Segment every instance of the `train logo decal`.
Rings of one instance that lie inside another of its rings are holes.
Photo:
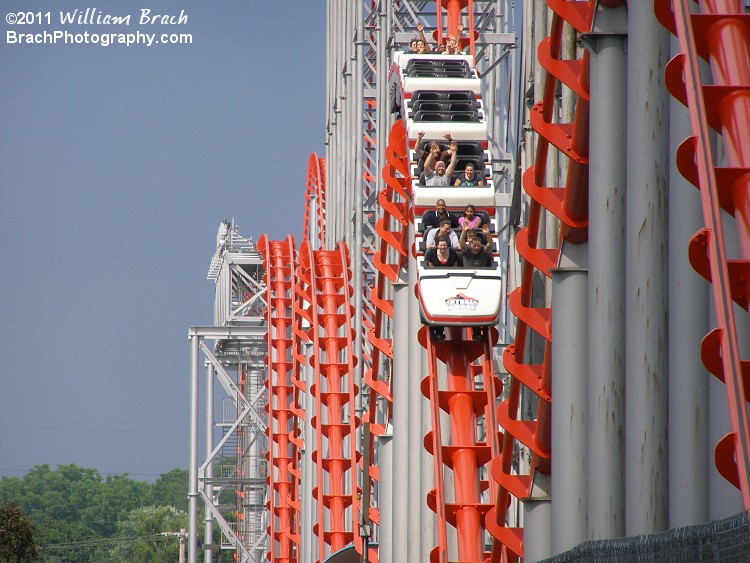
[[[455,296],[447,299],[445,301],[449,311],[476,311],[479,301],[471,297],[459,293]]]

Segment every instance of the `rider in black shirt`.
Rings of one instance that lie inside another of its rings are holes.
[[[460,260],[458,254],[453,248],[449,247],[447,238],[441,235],[436,240],[436,247],[427,249],[425,256],[426,266],[430,268],[435,267],[460,267]]]
[[[487,246],[483,246],[481,241],[476,235],[473,230],[466,225],[463,230],[459,241],[462,255],[463,266],[467,268],[486,267],[491,267],[493,260],[492,253],[487,247],[492,245],[491,236]]]

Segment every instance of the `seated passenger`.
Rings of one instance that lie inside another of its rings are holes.
[[[484,178],[480,176],[481,175],[476,172],[474,163],[467,163],[463,172],[456,177],[453,186],[465,186],[469,187],[474,186],[484,186],[485,184]]]
[[[417,23],[417,28],[419,35],[417,42],[417,54],[426,54],[431,52],[432,50],[427,42],[424,32],[424,27],[422,23]]]
[[[409,48],[406,52],[410,54],[414,54],[418,53],[417,45],[418,41],[418,37],[417,39],[416,37],[411,39],[409,44]]]
[[[431,228],[439,227],[440,221],[446,219],[451,221],[451,228],[459,228],[458,218],[452,213],[446,210],[446,205],[445,200],[439,199],[436,203],[436,209],[427,211],[423,214],[421,222],[422,230],[424,232]]]
[[[483,224],[480,231],[475,230],[467,226],[462,227],[462,231],[459,240],[459,248],[464,247],[468,247],[472,238],[474,237],[478,238],[482,246],[491,254],[493,249],[493,241],[490,232],[489,224]]]
[[[480,232],[475,232],[475,236],[477,236],[489,252],[492,252],[493,247],[493,243],[492,238],[490,232],[490,227],[488,223],[483,223]]]
[[[474,204],[468,204],[465,209],[464,213],[458,220],[459,226],[463,229],[466,225],[471,229],[479,229],[482,225],[483,221],[481,216],[476,214],[476,210]]]
[[[456,55],[461,54],[458,39],[454,37],[449,37],[446,43],[445,48],[442,52],[442,54],[449,55]]]
[[[444,267],[448,268],[455,267],[460,267],[460,259],[458,254],[453,248],[449,247],[447,238],[440,234],[436,241],[436,247],[428,249],[425,254],[425,259],[426,267],[430,268],[437,267]]]
[[[417,174],[420,175],[424,170],[424,164],[429,153],[435,153],[435,159],[444,161],[450,158],[450,154],[445,146],[434,141],[429,143],[428,147],[423,146],[422,141],[425,134],[424,132],[419,132],[415,148],[415,154],[418,160],[417,169]],[[451,134],[449,132],[443,136],[450,142],[452,141]],[[426,152],[425,148],[429,148]]]
[[[436,246],[436,241],[440,236],[447,238],[451,247],[459,247],[460,243],[457,236],[451,229],[451,221],[448,219],[441,220],[438,228],[431,229],[427,235],[425,243],[426,248],[431,248]]]
[[[444,161],[440,160],[435,161],[435,155],[431,152],[425,163],[424,171],[425,186],[447,186],[451,185],[451,179],[457,160],[457,144],[453,140],[448,150],[451,159],[447,168]]]
[[[460,248],[462,252],[462,258],[463,266],[467,268],[490,267],[492,266],[493,259],[491,251],[488,252],[487,245],[483,246],[481,241],[470,228],[465,227],[461,235],[460,244]],[[492,245],[491,238],[488,244]]]

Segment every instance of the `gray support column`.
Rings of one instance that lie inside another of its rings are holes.
[[[356,41],[354,83],[355,93],[353,97],[353,104],[355,131],[355,136],[352,140],[351,145],[354,152],[353,188],[355,192],[354,213],[354,244],[350,250],[351,262],[353,269],[353,278],[355,315],[354,322],[356,333],[356,338],[354,342],[354,355],[357,360],[353,376],[358,389],[364,389],[363,380],[363,340],[366,336],[363,327],[363,271],[364,265],[363,246],[363,238],[364,189],[362,159],[363,117],[363,69],[364,61],[363,36],[364,32],[363,7],[360,0],[355,0]],[[362,413],[362,392],[356,398],[357,412]],[[358,137],[360,142],[355,142]]]
[[[335,91],[333,79],[334,71],[334,64],[333,55],[335,51],[330,41],[326,41],[326,99],[327,103],[326,110],[326,152],[325,156],[326,162],[326,180],[327,184],[331,183],[328,177],[328,169],[332,160],[335,139],[334,134],[334,127],[333,123],[336,118],[333,105],[333,100],[335,95]],[[332,37],[335,30],[333,23],[335,8],[331,6],[332,2],[326,2],[326,38]],[[326,225],[331,223],[333,210],[331,210],[331,215],[326,214]],[[328,243],[328,235],[324,233],[324,246],[327,247]],[[330,193],[326,197],[333,197]]]
[[[205,437],[206,459],[211,461],[206,466],[204,477],[206,481],[204,492],[208,499],[213,499],[214,495],[213,480],[213,461],[210,457],[214,447],[213,441],[214,421],[214,368],[213,364],[209,363],[206,369],[206,396],[205,407],[206,411],[205,418]],[[209,510],[205,510],[204,525],[204,545],[209,545],[213,543],[213,515]],[[208,548],[204,550],[204,563],[211,563],[212,559],[212,550]]]
[[[588,453],[588,538],[593,540],[619,537],[624,534],[624,401],[625,317],[624,270],[625,249],[624,228],[626,173],[623,157],[626,153],[626,38],[624,34],[626,13],[624,8],[613,9],[600,6],[595,21],[595,31],[610,33],[591,36],[588,45],[591,51],[590,108],[589,281],[588,312],[589,348],[587,397],[589,418]]]
[[[400,474],[394,473],[393,456],[393,434],[376,437],[375,442],[378,453],[380,472],[380,481],[378,487],[379,510],[381,517],[378,534],[379,543],[378,550],[380,563],[395,563],[399,560],[393,558],[394,550],[393,538],[396,533],[394,526],[394,518],[398,508],[393,495],[395,482],[400,478]]]
[[[410,464],[410,451],[419,447],[410,441],[409,428],[410,412],[413,408],[410,401],[409,343],[409,300],[412,289],[404,278],[393,285],[394,316],[393,323],[393,352],[392,375],[393,413],[392,469],[394,477],[392,485],[392,535],[390,539],[390,553],[382,552],[385,559],[391,562],[417,560],[406,555],[411,552],[410,544],[416,544],[413,531],[418,522],[411,509],[411,497],[409,491],[413,487],[412,476],[413,470]]]
[[[419,426],[417,430],[417,440],[412,443],[419,456],[418,491],[419,489],[418,506],[420,515],[421,561],[429,561],[431,551],[437,544],[435,515],[427,505],[427,495],[434,486],[434,460],[424,447],[424,436],[432,429],[430,401],[421,394],[420,384],[427,371],[425,350],[417,341],[417,333],[421,326],[418,314],[413,312],[413,331],[410,336],[410,341],[418,356],[417,360],[410,372],[413,393],[412,406],[421,414]],[[451,478],[443,481],[450,490],[454,490]],[[449,419],[445,412],[446,418],[440,425],[444,428],[449,428]],[[415,309],[419,309],[417,299],[412,299]]]
[[[414,292],[417,282],[417,265],[414,256],[409,257],[409,333],[403,343],[409,343],[409,370],[408,374],[409,396],[409,436],[410,482],[409,499],[410,519],[409,526],[414,530],[418,530],[420,541],[411,542],[408,561],[428,561],[432,550],[437,543],[434,513],[429,508],[426,501],[427,494],[434,486],[434,458],[424,449],[423,442],[425,434],[430,431],[432,426],[429,400],[421,394],[421,380],[427,374],[425,349],[417,343],[417,334],[422,327],[418,301]],[[409,241],[414,241],[414,226],[410,225]]]
[[[343,45],[342,87],[343,97],[342,101],[343,105],[345,128],[340,132],[342,151],[339,166],[342,170],[342,182],[340,186],[344,200],[342,223],[342,233],[341,240],[345,240],[350,248],[354,247],[355,211],[356,184],[353,180],[354,170],[354,151],[359,149],[359,144],[355,141],[354,104],[353,67],[356,63],[352,58],[353,6],[358,0],[346,0],[345,5],[342,30],[344,40]]]
[[[550,476],[535,472],[532,485],[529,494],[529,498],[523,499],[524,551],[524,561],[539,561],[552,556],[551,537],[552,505],[549,494],[551,480]]]
[[[572,245],[563,241],[561,253],[560,267],[552,271],[552,300],[554,308],[552,319],[552,471],[551,475],[552,509],[552,554],[558,554],[586,541],[587,533],[586,511],[587,507],[586,484],[587,480],[587,366],[587,305],[588,273],[585,268],[587,245]]]
[[[687,251],[689,240],[703,224],[699,191],[683,178],[677,169],[674,157],[678,145],[691,135],[688,110],[673,98],[670,103],[670,143],[669,242],[669,375],[669,526],[673,528],[707,522],[709,518],[709,469],[712,457],[708,441],[708,412],[709,380],[713,377],[704,369],[699,353],[701,340],[708,331],[709,284],[693,270],[689,263]],[[676,47],[676,38],[671,41]]]
[[[189,432],[189,485],[188,492],[189,508],[188,513],[189,517],[188,528],[188,563],[197,563],[197,554],[198,526],[197,517],[199,492],[198,487],[198,413],[199,386],[198,381],[200,336],[190,336],[190,409]]]
[[[390,130],[389,113],[388,109],[389,99],[386,76],[378,76],[376,83],[376,122],[375,126],[376,136],[376,172],[379,180],[385,161],[385,151],[387,144],[387,137]],[[391,2],[384,2],[385,6],[380,8],[378,12],[376,69],[384,69],[389,67],[388,53],[386,45],[391,27],[391,14],[393,7]]]
[[[629,118],[627,128],[626,273],[626,336],[625,381],[628,396],[625,405],[625,465],[626,515],[625,532],[627,536],[658,532],[668,528],[668,487],[667,428],[668,424],[667,283],[668,240],[667,191],[669,173],[668,152],[668,96],[663,79],[663,69],[670,56],[670,33],[655,19],[652,2],[633,2],[628,5],[628,39],[627,114]]]

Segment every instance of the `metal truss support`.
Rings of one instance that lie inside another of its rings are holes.
[[[252,549],[257,542],[265,543],[265,526],[258,528],[250,523],[265,520],[265,502],[257,503],[257,491],[265,489],[265,465],[258,453],[257,443],[264,450],[265,434],[267,427],[265,412],[266,395],[262,386],[253,386],[243,379],[248,372],[256,371],[264,372],[263,360],[266,354],[265,327],[233,327],[222,332],[218,327],[191,327],[188,334],[191,352],[191,378],[189,498],[188,562],[197,562],[197,525],[198,499],[202,500],[207,512],[206,522],[213,521],[220,526],[225,543],[204,545],[204,550],[213,552],[222,549],[236,550],[240,561],[261,562],[265,547]],[[199,462],[198,443],[199,419],[201,412],[205,413],[206,445],[212,447]],[[199,371],[202,363],[208,368],[204,408],[199,405]],[[214,417],[215,382],[227,398],[219,420]],[[234,493],[239,500],[235,509],[228,512],[220,499],[225,491]],[[205,342],[206,338],[217,341],[213,352]],[[213,439],[216,432],[221,432],[221,437],[215,444]],[[211,540],[210,532],[203,536]]]
[[[205,509],[204,526],[203,560],[208,563],[222,550],[234,550],[238,561],[260,563],[268,549],[266,500],[267,400],[265,359],[267,354],[266,336],[267,328],[262,314],[266,306],[263,261],[251,240],[241,237],[236,226],[224,221],[219,228],[216,253],[212,259],[208,277],[216,281],[214,326],[191,326],[188,333],[190,345],[189,518],[188,543],[188,562],[196,563],[198,559],[198,509],[201,502]],[[205,457],[199,454],[199,428],[205,433]],[[202,398],[200,372],[202,365],[207,370]],[[216,539],[211,528],[215,523],[221,531],[221,537]]]

